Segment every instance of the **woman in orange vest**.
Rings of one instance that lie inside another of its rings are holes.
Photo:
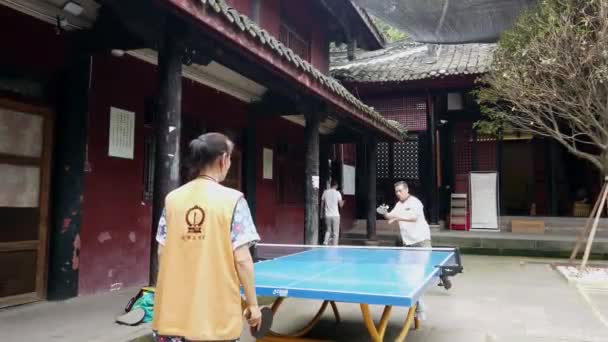
[[[250,326],[255,327],[262,321],[255,291],[253,262],[249,249],[259,238],[248,206],[243,194],[219,184],[225,179],[231,165],[231,155],[234,145],[225,135],[218,133],[207,133],[192,141],[189,146],[189,160],[197,174],[196,178],[167,195],[165,202],[165,209],[159,223],[157,238],[159,249],[160,268],[156,290],[153,328],[157,341],[183,342],[188,341],[237,341],[241,335],[244,316]],[[245,294],[247,309],[243,312],[241,305],[241,285]]]

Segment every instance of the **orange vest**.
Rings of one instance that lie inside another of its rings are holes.
[[[208,180],[196,179],[170,193],[166,199],[166,210],[167,236],[160,260],[160,268],[155,297],[155,311],[153,328],[158,334],[166,336],[178,336],[194,341],[234,340],[239,338],[243,327],[240,291],[240,283],[236,269],[231,239],[231,227],[233,214],[238,200],[242,197],[242,193]]]

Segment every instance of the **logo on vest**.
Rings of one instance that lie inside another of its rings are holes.
[[[194,206],[186,212],[186,215],[185,219],[188,226],[188,234],[202,234],[202,226],[204,222],[205,218],[205,213],[202,208],[198,206]]]

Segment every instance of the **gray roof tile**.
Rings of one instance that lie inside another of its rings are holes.
[[[407,41],[403,41],[392,44],[382,51],[364,52],[360,51],[354,61],[348,61],[344,52],[333,53],[331,71],[332,76],[342,81],[366,83],[401,82],[416,80],[439,78],[457,75],[472,75],[484,73],[489,69],[496,44],[470,44],[442,45],[424,44]]]
[[[260,27],[254,22],[234,9],[229,6],[225,0],[198,0],[204,6],[211,6],[214,11],[208,11],[209,14],[216,14],[223,18],[226,22],[233,25],[241,31],[246,32],[261,45],[264,45],[277,55],[309,75],[313,81],[315,80],[329,91],[344,99],[348,104],[368,117],[377,125],[389,131],[398,136],[404,137],[406,132],[402,127],[390,122],[372,108],[366,105],[354,96],[339,82],[335,79],[320,72],[312,65],[300,57],[265,30]]]

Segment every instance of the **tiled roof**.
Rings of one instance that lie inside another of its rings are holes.
[[[388,121],[371,107],[366,105],[349,92],[342,84],[335,79],[329,76],[324,74],[308,62],[304,60],[265,30],[260,27],[248,17],[241,14],[233,8],[228,5],[225,0],[196,0],[205,6],[209,6],[212,10],[207,13],[214,13],[222,17],[227,23],[231,24],[241,30],[244,34],[248,34],[251,38],[256,40],[257,44],[265,46],[279,57],[285,60],[309,75],[313,81],[315,81],[324,86],[328,90],[346,100],[350,105],[370,118],[379,126],[387,129],[399,136],[404,136],[406,133],[403,128]]]
[[[424,44],[407,41],[402,41],[393,44],[385,49],[377,51],[357,53],[355,61],[348,61],[344,52],[333,53],[331,71],[332,76],[342,81],[364,83],[401,82],[417,80],[440,78],[447,76],[468,75],[482,74],[489,70],[496,44],[462,44],[452,45]]]

